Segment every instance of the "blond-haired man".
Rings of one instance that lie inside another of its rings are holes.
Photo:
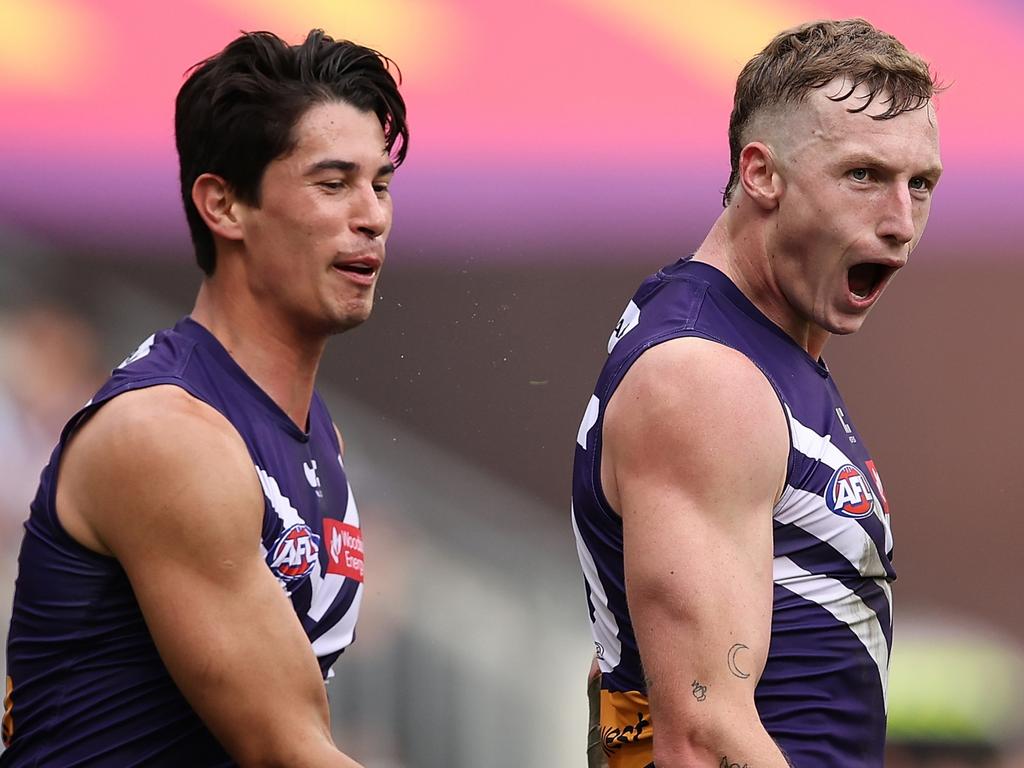
[[[610,336],[608,358],[578,433],[573,484],[573,525],[585,576],[597,655],[592,697],[596,716],[591,762],[622,768],[693,766],[779,768],[876,768],[883,763],[887,666],[891,639],[892,542],[882,480],[820,354],[830,336],[855,332],[921,238],[941,168],[930,69],[896,39],[857,19],[809,23],[782,33],[746,65],[738,80],[730,127],[731,169],[724,210],[695,254],[664,268],[643,283]]]

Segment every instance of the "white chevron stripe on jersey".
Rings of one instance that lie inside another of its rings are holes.
[[[317,562],[315,573],[317,577],[322,577],[322,581],[314,581],[314,592],[310,607],[307,614],[313,620],[319,622],[335,600],[347,577],[340,574],[327,573],[322,575],[319,562]],[[358,515],[351,487],[348,483],[348,500],[343,522],[358,527]],[[359,611],[350,609],[345,618],[341,623],[345,624],[351,616],[353,626]],[[325,546],[330,546],[332,542],[325,542]]]
[[[777,506],[773,518],[779,523],[795,526],[832,547],[856,569],[862,576],[874,578],[885,578],[887,574],[880,554],[874,542],[864,528],[855,522],[835,514],[828,509],[822,496],[787,485],[782,499]]]
[[[359,519],[359,515],[351,485],[347,482],[348,499],[345,514],[342,521],[352,526],[359,527],[360,523]],[[341,463],[341,458],[339,454],[339,463]]]
[[[597,397],[592,395],[588,403],[587,407],[577,434],[577,442],[585,451],[587,447],[587,441],[589,432],[596,422],[598,418],[600,410],[600,401]]]
[[[295,525],[305,524],[305,522],[291,502],[281,491],[277,481],[258,465],[254,465],[265,495],[274,511],[283,522],[285,530]]]
[[[831,435],[822,436],[810,428],[804,425],[795,418],[788,406],[784,406],[790,426],[794,448],[811,459],[820,460],[834,470],[852,462],[841,450],[832,443]]]
[[[323,574],[319,559],[315,559],[308,577],[312,592],[311,603],[307,615],[315,621],[319,621],[331,606],[347,578],[339,574]],[[315,655],[319,657],[331,654],[351,644],[359,612],[363,588],[360,583],[352,604],[341,620],[328,631],[316,639],[312,645]],[[283,495],[276,480],[257,465],[258,475],[265,494],[275,512],[281,519],[285,528],[305,523],[289,499]],[[350,484],[345,521],[357,526],[358,517]],[[353,514],[353,520],[348,519]]]
[[[637,304],[632,300],[630,300],[620,319],[608,340],[607,349],[609,356],[621,339],[638,325],[641,315],[641,311]]]
[[[313,587],[313,597],[307,615],[318,623],[330,607],[347,579],[344,575],[328,573],[323,575],[318,561],[311,576]]]
[[[149,355],[155,342],[155,332],[145,339],[136,350],[117,366],[117,369],[121,369]]]
[[[865,648],[877,667],[887,710],[887,696],[889,651],[887,642],[878,616],[860,597],[837,580],[808,572],[786,557],[778,557],[773,562],[773,577],[776,584],[789,591],[822,607],[838,620],[849,627]],[[875,580],[885,591],[891,602],[891,594],[885,580]]]
[[[327,632],[316,639],[311,646],[317,658],[329,655],[349,646],[353,642],[356,623],[359,615],[364,585],[360,584],[350,607],[341,620]],[[334,574],[328,574],[327,579],[344,578]]]
[[[886,579],[873,579],[877,585],[882,589],[886,599],[886,603],[888,607],[888,616],[883,617],[886,621],[885,626],[889,626],[891,634],[893,623],[893,599],[891,583]]]
[[[607,595],[599,577],[597,566],[580,533],[577,525],[574,507],[571,507],[571,520],[579,557],[587,584],[590,590],[590,600],[594,610],[594,620],[592,626],[594,640],[600,646],[598,650],[598,661],[601,672],[610,673],[618,666],[621,659],[621,643],[619,639],[619,629],[614,616],[609,607]]]
[[[832,442],[831,435],[820,435],[812,429],[804,425],[793,416],[788,406],[784,406],[789,421],[794,448],[809,458],[820,461],[835,471],[842,466],[855,463],[848,457]],[[872,505],[872,513],[885,525],[886,535],[886,548],[888,552],[892,549],[890,532],[887,519],[881,504],[874,497]]]

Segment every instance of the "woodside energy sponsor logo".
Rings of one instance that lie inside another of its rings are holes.
[[[329,544],[327,563],[327,573],[338,574],[362,583],[364,579],[364,547],[361,532],[359,528],[328,518],[324,518],[324,535]]]

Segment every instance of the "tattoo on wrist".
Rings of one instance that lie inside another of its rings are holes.
[[[728,653],[728,664],[730,672],[735,676],[741,679],[746,679],[750,677],[750,674],[741,670],[737,663],[737,656],[740,651],[750,649],[745,644],[737,643],[732,646]]]
[[[723,756],[719,765],[719,768],[751,768],[748,763],[731,762],[727,756]]]
[[[707,687],[695,679],[692,684],[693,691],[692,692],[695,699],[699,702],[703,702],[707,696]]]

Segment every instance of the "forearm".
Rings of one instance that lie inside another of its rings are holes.
[[[182,689],[202,719],[242,768],[361,768],[360,764],[343,753],[333,742],[327,698],[311,649],[306,643],[272,663],[265,660],[267,672],[222,676],[216,682],[203,675],[188,675]],[[250,660],[260,657],[260,647],[253,647]],[[220,664],[224,671],[237,671],[234,664]]]
[[[257,697],[259,706],[239,706],[228,713],[221,709],[215,714],[207,707],[200,713],[206,715],[206,724],[230,754],[242,768],[362,768],[361,764],[344,754],[333,741],[326,701],[322,705],[296,698],[294,689],[286,697],[287,703],[262,691]]]
[[[258,754],[254,753],[236,757],[241,768],[361,768],[363,766],[338,750],[329,739],[321,739],[314,741],[290,739],[285,743]]]
[[[651,713],[654,724],[653,739],[654,761],[658,768],[788,768],[790,764],[757,718],[732,718],[725,714],[718,717],[716,722],[699,721],[684,727],[671,722],[658,721],[657,714]]]

